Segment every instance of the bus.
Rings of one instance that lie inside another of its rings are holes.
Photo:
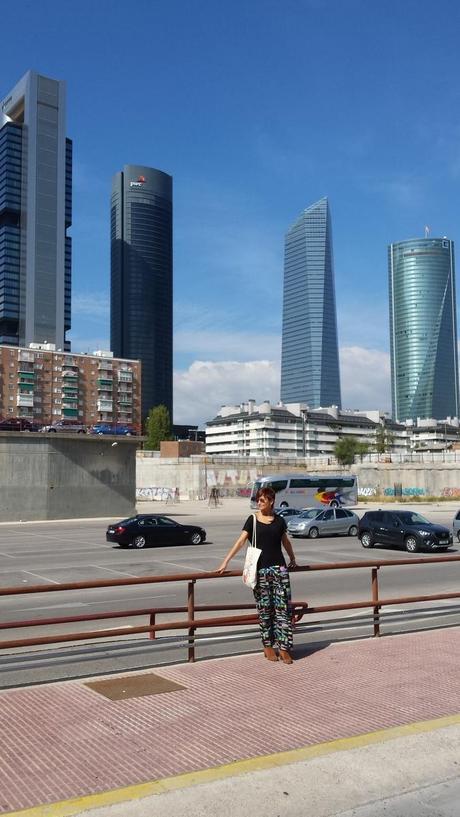
[[[258,477],[254,483],[252,489],[250,503],[252,508],[257,507],[256,498],[257,491],[264,487],[272,487],[276,494],[275,507],[280,508],[292,507],[298,509],[309,507],[349,507],[357,504],[358,481],[356,475],[319,474],[321,475],[297,473],[293,474],[280,474]]]

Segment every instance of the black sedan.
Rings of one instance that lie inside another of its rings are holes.
[[[117,543],[122,547],[132,546],[138,549],[150,545],[200,544],[206,540],[206,531],[201,527],[181,524],[170,518],[159,514],[140,514],[110,525],[106,532],[106,541]]]

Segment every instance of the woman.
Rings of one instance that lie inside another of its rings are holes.
[[[256,545],[261,551],[257,567],[258,578],[254,593],[259,619],[260,628],[265,657],[272,661],[278,661],[278,655],[274,648],[275,643],[279,646],[279,656],[284,663],[292,664],[291,650],[292,646],[292,625],[290,611],[291,590],[288,570],[282,551],[282,545],[290,558],[289,569],[296,568],[296,562],[292,546],[286,532],[286,524],[284,519],[274,513],[275,491],[268,487],[259,490],[256,496],[258,511],[256,515]],[[224,573],[230,561],[239,551],[248,539],[252,542],[254,515],[250,515],[246,521],[241,534],[216,572]]]

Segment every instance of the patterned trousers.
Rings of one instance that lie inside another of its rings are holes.
[[[253,591],[259,616],[259,624],[263,646],[272,646],[276,644],[281,648],[287,650],[291,649],[293,641],[291,615],[290,609],[291,593],[289,574],[287,568],[283,566],[274,566],[267,568],[258,569],[258,582]]]

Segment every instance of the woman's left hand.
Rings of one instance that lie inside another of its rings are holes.
[[[292,570],[297,568],[297,564],[295,560],[296,559],[294,559],[289,562],[288,567],[289,570]]]

